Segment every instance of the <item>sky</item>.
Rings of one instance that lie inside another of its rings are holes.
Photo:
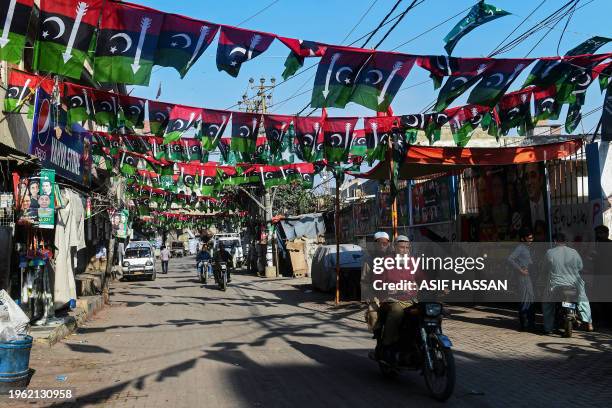
[[[245,20],[239,27],[275,33],[284,36],[335,44],[347,45],[374,29],[397,0],[280,0],[256,16],[252,17],[274,0],[233,0],[229,1],[189,0],[170,2],[166,0],[131,0],[137,3],[166,12],[176,13],[221,24],[238,25]],[[274,78],[281,83],[284,60],[290,51],[281,43],[276,40],[265,53],[243,65],[237,79],[217,70],[215,62],[216,39],[182,80],[173,68],[154,67],[149,87],[134,86],[133,95],[154,99],[160,82],[162,88],[161,101],[205,108],[226,109],[237,109],[235,105],[247,87],[249,78]],[[443,38],[467,11],[428,33],[406,44],[402,44],[452,16],[472,6],[477,0],[428,0],[410,11],[378,49],[388,51],[392,50],[414,54],[445,55]],[[609,21],[612,10],[612,0],[582,0],[562,37],[564,20],[555,27],[528,56],[532,57],[557,55],[557,45],[561,55],[583,41],[595,35],[612,37],[612,25]],[[459,42],[452,55],[464,57],[485,57],[543,1],[487,0],[512,14],[477,28]],[[391,105],[396,114],[419,113],[436,98],[431,81],[423,82],[428,79],[427,72],[415,66]],[[296,114],[309,103],[316,69],[312,69],[276,87],[271,112],[281,114]],[[567,0],[544,0],[542,5],[517,31],[514,35],[522,32],[563,5]],[[547,31],[542,30],[510,51],[497,56],[523,58]],[[344,109],[329,109],[330,116],[376,115],[373,111],[352,103]],[[602,105],[603,97],[595,82],[589,89],[583,113]],[[576,132],[592,130],[601,116],[599,112],[583,119],[583,124]],[[518,89],[530,70],[530,66],[513,84],[509,91]],[[369,45],[374,46],[392,23],[381,29]],[[407,7],[412,1],[404,0],[393,15]],[[463,105],[468,94],[454,102],[452,106]],[[612,43],[601,48],[599,52],[612,52]],[[314,58],[306,61],[305,68],[319,60]],[[351,32],[364,13],[373,4],[372,8]],[[565,111],[560,118],[565,121]]]

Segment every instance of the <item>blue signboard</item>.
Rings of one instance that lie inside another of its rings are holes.
[[[73,181],[84,186],[89,186],[91,181],[92,156],[91,149],[92,134],[77,124],[68,129],[66,125],[66,112],[61,107],[54,103],[53,98],[42,89],[38,87],[36,95],[32,137],[30,145],[30,154],[37,156],[41,162],[43,167],[55,169],[57,175]]]

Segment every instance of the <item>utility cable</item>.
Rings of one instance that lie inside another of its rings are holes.
[[[559,51],[560,45],[566,30],[573,16],[577,6],[581,0],[577,0],[573,7],[572,6],[571,12],[568,17],[565,24],[560,36],[557,46],[556,50],[557,54],[558,57],[559,55]]]
[[[490,52],[488,56],[492,56],[494,52],[508,40],[512,34],[513,34],[537,11],[547,0],[542,0],[539,5],[537,5],[535,9],[531,11],[532,12],[519,23],[500,43]]]
[[[342,43],[344,43],[361,23],[363,20],[371,10],[378,1],[379,0],[374,0],[370,5],[366,11],[364,12],[360,18],[351,29],[341,42]]]
[[[271,7],[275,4],[279,2],[281,0],[274,0],[269,4],[249,17],[237,24],[237,27],[239,27],[243,24],[251,20]]]
[[[385,24],[387,20],[390,16],[393,13],[403,0],[397,0],[397,1],[390,11],[385,16],[379,25],[379,26],[374,29],[362,45],[361,48],[364,48],[372,38]]]

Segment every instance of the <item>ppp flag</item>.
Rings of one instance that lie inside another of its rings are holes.
[[[274,39],[274,35],[266,33],[247,30],[226,26],[222,26],[217,51],[216,60],[218,71],[225,71],[233,77],[237,77],[242,64],[247,61],[251,60],[266,51]]]

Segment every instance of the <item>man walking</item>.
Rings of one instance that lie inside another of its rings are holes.
[[[533,270],[533,259],[531,249],[531,245],[534,240],[533,232],[524,226],[519,233],[521,243],[517,246],[507,260],[518,273],[518,286],[520,299],[519,310],[520,331],[524,331],[528,329],[533,330],[535,326],[534,290],[531,277]]]
[[[166,246],[162,246],[161,249],[160,255],[162,266],[162,274],[167,274],[168,272],[168,265],[171,254],[169,250]]]

